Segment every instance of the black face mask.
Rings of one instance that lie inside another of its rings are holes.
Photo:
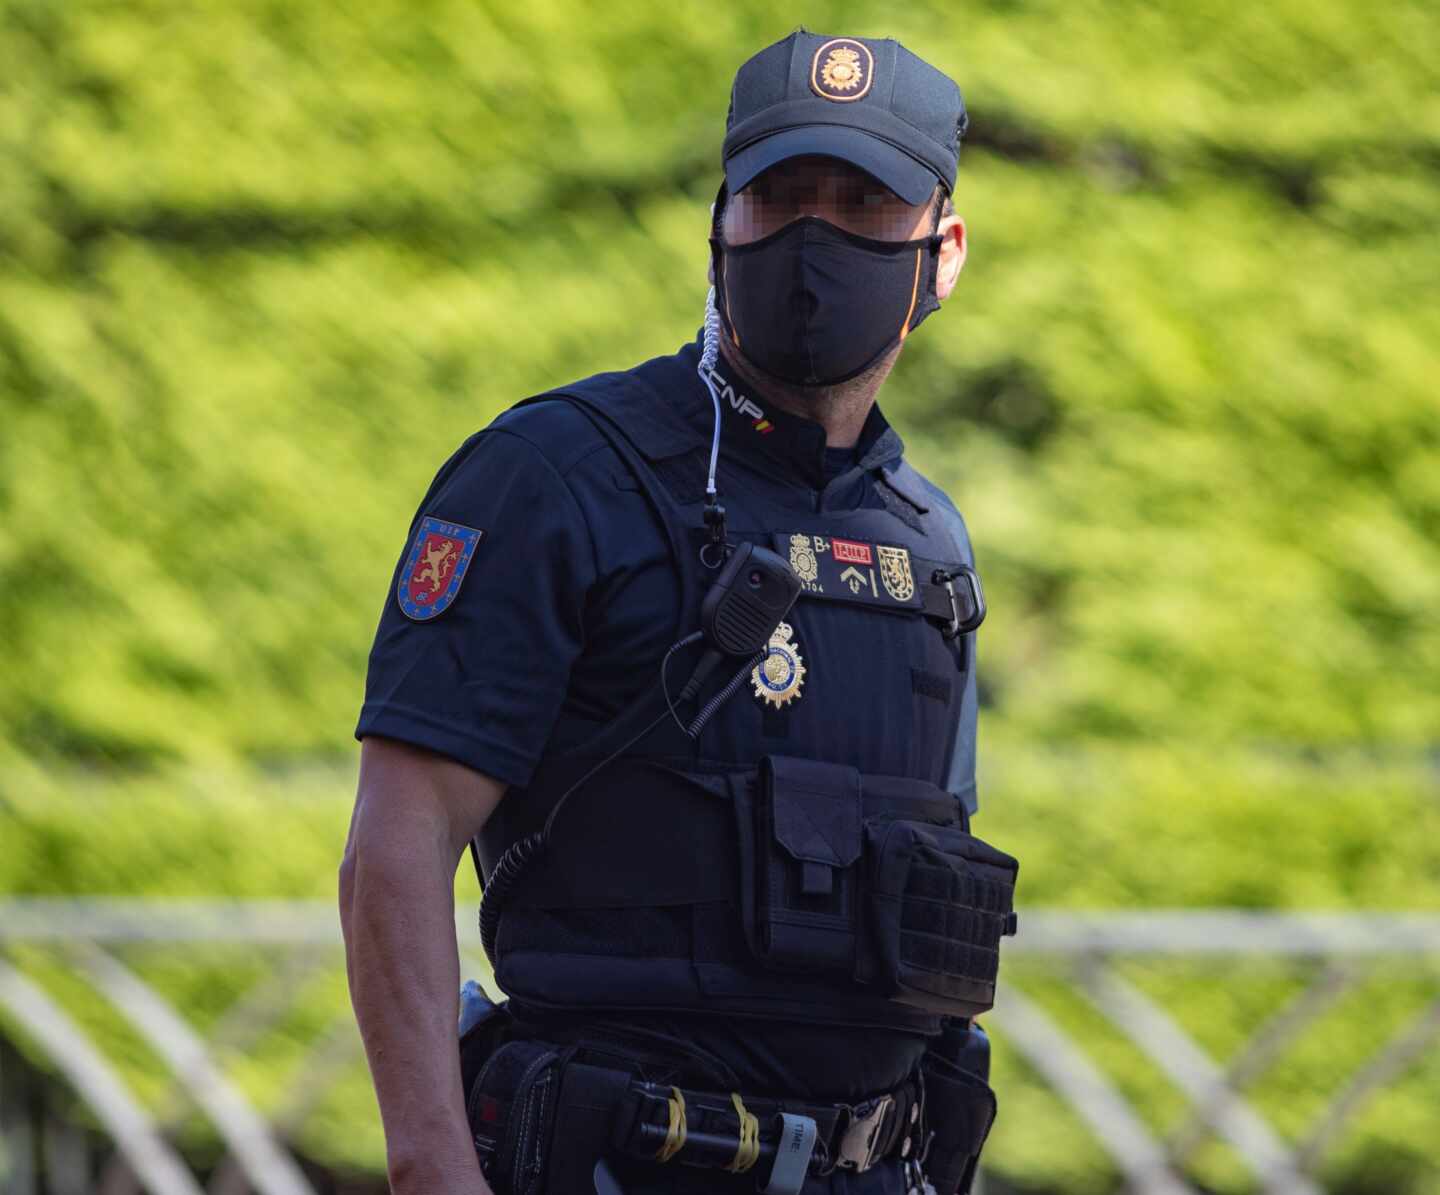
[[[723,245],[717,235],[711,238],[717,306],[728,334],[746,358],[768,374],[797,385],[831,385],[856,377],[875,363],[939,306],[936,284],[941,235],[905,242],[879,241],[849,233],[815,216],[803,216],[756,242],[735,246]]]

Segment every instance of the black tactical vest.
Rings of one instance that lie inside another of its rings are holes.
[[[669,719],[576,791],[557,817],[547,853],[528,869],[503,908],[496,949],[497,982],[508,994],[536,1008],[596,1011],[688,1010],[935,1033],[942,1015],[973,1015],[991,1005],[1000,936],[1013,930],[1014,860],[969,835],[966,802],[955,792],[961,716],[974,656],[971,635],[947,636],[954,609],[935,574],[973,561],[960,516],[903,461],[895,460],[875,478],[884,508],[817,513],[798,509],[733,472],[721,482],[730,540],[759,542],[787,558],[804,586],[772,654],[692,741]],[[676,384],[675,363],[696,359],[684,352],[625,373],[599,375],[540,398],[575,402],[625,463],[668,534],[684,594],[671,641],[700,627],[700,604],[715,574],[701,562],[705,436],[656,396]],[[481,836],[487,875],[505,848],[539,827],[559,795],[608,751],[576,743],[562,724],[528,789],[507,794]],[[675,655],[669,689],[676,694],[694,666],[697,650]],[[701,697],[711,694],[742,662],[723,664]],[[636,661],[658,676],[659,661]]]

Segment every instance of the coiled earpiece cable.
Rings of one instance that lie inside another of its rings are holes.
[[[725,507],[719,503],[716,478],[722,417],[718,390],[713,376],[718,356],[720,320],[715,300],[716,289],[712,285],[707,293],[703,330],[702,352],[697,371],[712,400],[714,414],[705,495],[704,522],[710,533],[709,541],[701,551],[701,560],[707,567],[716,568],[723,564],[728,554]]]

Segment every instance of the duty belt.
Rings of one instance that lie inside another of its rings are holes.
[[[823,1176],[840,1169],[862,1172],[891,1157],[910,1160],[923,1153],[924,1114],[922,1086],[918,1078],[907,1081],[894,1091],[853,1104],[822,1104],[803,1101],[743,1097],[734,1093],[703,1092],[636,1080],[630,1084],[617,1119],[617,1145],[628,1157],[664,1162],[675,1161],[742,1172],[757,1168],[759,1174],[773,1176],[765,1189],[783,1189],[774,1179],[783,1169]]]
[[[502,1041],[514,1023],[492,1006],[490,1020],[473,1023],[461,1041],[462,1074],[467,1092],[467,1116],[483,1172],[502,1195],[568,1195],[591,1191],[612,1195],[620,1188],[603,1163],[618,1156],[659,1167],[670,1163],[750,1174],[764,1195],[799,1195],[809,1176],[824,1177],[836,1171],[864,1172],[883,1162],[903,1163],[909,1190],[924,1190],[930,1182],[945,1195],[968,1191],[995,1113],[995,1096],[986,1082],[988,1042],[977,1028],[965,1026],[963,1047],[948,1030],[899,1087],[853,1103],[824,1103],[673,1086],[659,1078],[695,1076],[662,1057],[665,1051],[641,1046],[629,1060],[604,1041],[558,1043],[524,1037]],[[702,1082],[729,1083],[719,1076]]]

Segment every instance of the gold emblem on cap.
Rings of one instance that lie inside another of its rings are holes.
[[[863,43],[847,38],[830,40],[820,47],[812,60],[811,85],[816,94],[833,101],[842,102],[857,100],[867,94],[873,81],[873,55]]]
[[[863,73],[859,63],[860,56],[858,52],[847,46],[832,49],[822,69],[822,78],[826,85],[836,90],[849,91],[859,86]]]
[[[881,579],[887,591],[894,600],[902,602],[908,601],[913,597],[915,590],[908,549],[877,545],[881,570]]]
[[[792,641],[793,631],[789,624],[782,622],[777,627],[770,639],[765,656],[752,670],[751,675],[755,696],[778,709],[798,696],[806,674],[806,670],[797,647]]]

